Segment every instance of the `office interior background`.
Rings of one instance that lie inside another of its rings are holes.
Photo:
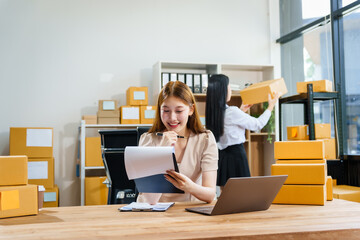
[[[274,78],[284,77],[289,91],[286,96],[296,94],[296,81],[328,79],[335,83],[335,90],[340,92],[341,97],[336,106],[329,102],[317,103],[315,107],[315,123],[327,123],[337,121],[338,129],[332,129],[333,136],[338,135],[339,154],[343,160],[335,167],[353,184],[358,184],[358,173],[357,162],[360,150],[358,146],[360,125],[359,108],[360,82],[357,78],[360,68],[357,59],[360,55],[359,42],[360,33],[359,12],[360,1],[311,0],[262,0],[250,1],[228,0],[223,1],[209,0],[186,1],[152,0],[147,1],[99,0],[53,0],[0,0],[0,100],[1,108],[0,131],[0,155],[9,155],[9,127],[54,127],[55,181],[60,190],[60,206],[80,205],[80,184],[76,172],[80,120],[82,115],[96,114],[98,99],[117,99],[122,106],[126,101],[126,88],[133,86],[147,86],[152,94],[153,65],[159,61],[201,63],[221,63],[251,65],[274,65]],[[302,106],[285,106],[284,125],[302,124]],[[150,104],[155,104],[154,99],[149,98]],[[333,120],[336,111],[337,120]]]

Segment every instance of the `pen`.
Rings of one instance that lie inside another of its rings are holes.
[[[157,132],[156,135],[159,136],[163,136],[163,133]],[[177,135],[177,138],[185,138],[187,137],[183,136]]]

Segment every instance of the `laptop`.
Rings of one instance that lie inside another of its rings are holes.
[[[278,175],[276,176],[266,176],[252,177],[234,178],[230,178],[225,185],[223,190],[215,205],[213,206],[196,207],[190,208],[184,208],[188,211],[208,215],[217,215],[239,213],[244,212],[259,211],[268,209],[287,178],[287,175]]]

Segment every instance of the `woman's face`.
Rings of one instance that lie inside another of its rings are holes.
[[[174,131],[179,135],[185,135],[187,129],[186,126],[188,121],[188,117],[192,115],[194,110],[192,105],[191,107],[183,102],[182,100],[176,97],[170,96],[172,97],[169,97],[164,101],[160,107],[161,113],[161,119],[163,123],[168,131]]]
[[[231,84],[228,84],[227,91],[227,98],[226,102],[229,102],[231,98],[232,91],[230,85]]]

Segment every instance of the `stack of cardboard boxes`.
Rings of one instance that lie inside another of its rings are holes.
[[[99,106],[97,114],[97,123],[100,124],[118,124],[121,122],[119,121],[120,115],[120,111],[119,111],[117,106],[118,104],[116,100],[99,100]]]
[[[10,130],[10,155],[26,155],[28,160],[27,163],[28,173],[27,175],[29,184],[43,185],[45,187],[44,202],[44,207],[59,207],[59,192],[58,187],[55,183],[54,178],[54,168],[53,145],[53,128],[18,128],[12,127]]]
[[[0,156],[0,218],[12,217],[30,215],[38,214],[38,186],[34,185],[28,184],[28,160],[27,156]]]

